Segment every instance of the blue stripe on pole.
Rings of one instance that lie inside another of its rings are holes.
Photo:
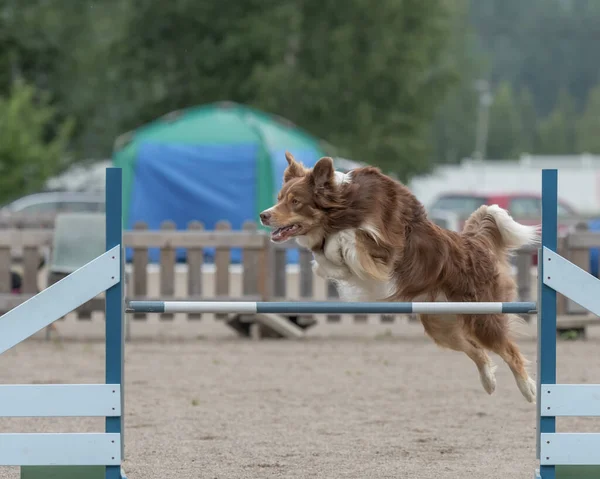
[[[522,314],[535,313],[537,306],[535,302],[509,302],[505,303],[502,303],[502,313],[507,314]]]
[[[131,313],[135,312],[144,313],[165,313],[165,302],[161,301],[131,301],[128,306],[126,312]]]
[[[120,281],[106,291],[105,301],[106,329],[106,384],[123,384],[124,347],[123,334],[123,251],[121,246],[120,271]],[[108,168],[106,172],[106,186],[105,190],[106,198],[106,250],[122,244],[122,172],[120,168]],[[107,417],[105,421],[106,433],[117,433],[122,435],[123,429],[123,415],[116,417]],[[121,479],[121,469],[119,464],[112,466],[106,466],[105,479]],[[123,403],[124,392],[121,388],[122,411],[124,410]],[[121,450],[123,451],[123,441],[121,441]]]
[[[547,259],[543,255],[539,258],[541,287],[540,316],[538,323],[538,397],[537,401],[538,415],[538,457],[539,459],[540,439],[542,433],[554,433],[556,422],[555,417],[541,417],[539,395],[542,384],[556,384],[556,292],[550,287],[543,283],[544,271],[544,263]],[[558,173],[556,169],[546,170],[542,170],[542,251],[544,247],[555,252],[557,248],[557,218],[558,202],[557,198],[558,180]],[[540,474],[542,479],[555,479],[555,467],[551,465],[540,465]]]

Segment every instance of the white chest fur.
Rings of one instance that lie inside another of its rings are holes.
[[[314,254],[313,270],[320,276],[335,281],[341,298],[346,301],[377,301],[386,297],[391,293],[393,286],[392,281],[376,281],[366,277],[359,262],[356,238],[356,230],[348,229],[332,235],[327,239],[324,249],[324,254]]]

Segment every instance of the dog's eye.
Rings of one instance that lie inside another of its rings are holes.
[[[297,199],[293,199],[292,202],[293,205],[296,206],[300,204],[300,203]]]

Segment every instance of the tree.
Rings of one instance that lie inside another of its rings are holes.
[[[577,144],[579,152],[585,152],[595,154],[600,154],[600,84],[591,90],[587,101],[587,105],[577,125]]]
[[[485,63],[485,58],[477,48],[474,34],[467,15],[469,2],[461,1],[455,1],[452,19],[452,31],[446,56],[446,61],[451,64],[459,76],[459,81],[455,81],[450,87],[444,100],[437,109],[431,132],[433,146],[432,159],[433,163],[457,163],[474,152],[478,110],[479,96],[476,87],[477,80],[485,76],[488,67]]]
[[[48,94],[38,94],[35,88],[20,81],[15,81],[8,96],[0,97],[0,204],[19,196],[36,191],[43,187],[46,180],[60,171],[68,165],[67,148],[74,125],[72,120],[58,121],[56,108],[51,106]]]
[[[521,120],[519,112],[515,102],[512,87],[508,82],[502,82],[495,91],[492,105],[490,109],[490,118],[487,149],[487,157],[495,159],[506,159],[513,158],[522,152]]]
[[[176,0],[158,3],[148,0],[138,0],[108,48],[116,69],[110,83],[128,105],[119,121],[120,128],[127,130],[177,109],[220,100],[239,101],[284,117],[340,149],[331,152],[376,164],[403,177],[430,167],[428,134],[434,114],[454,76],[453,67],[444,60],[451,13],[448,0],[432,0],[425,5],[419,0],[381,0],[375,9],[368,0],[348,0],[342,9],[337,0],[262,0],[232,1],[225,10],[220,0]]]
[[[537,151],[539,141],[538,138],[538,120],[532,95],[527,87],[524,87],[520,90],[518,104],[520,117],[522,145],[521,143],[522,152],[533,153]]]
[[[553,111],[544,119],[539,123],[538,132],[538,146],[535,153],[546,154],[572,154],[575,150],[576,146],[575,141],[575,108],[572,98],[566,90],[562,89]]]
[[[269,111],[283,115],[340,148],[338,152],[349,157],[374,164],[405,179],[416,173],[429,170],[431,155],[429,136],[434,115],[456,76],[456,71],[446,55],[452,20],[451,1],[381,0],[375,9],[369,0],[348,0],[342,9],[336,0],[305,0],[282,16],[284,27],[273,40],[273,64],[256,70],[251,80],[257,89],[256,104]]]

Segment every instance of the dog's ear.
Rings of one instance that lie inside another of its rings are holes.
[[[288,163],[288,166],[284,172],[284,183],[294,178],[302,177],[306,175],[307,171],[301,163],[297,162],[291,153],[286,151],[285,156]]]
[[[322,188],[333,185],[335,176],[334,166],[332,158],[328,157],[322,157],[314,166],[312,172],[313,179],[314,183],[317,188]]]

